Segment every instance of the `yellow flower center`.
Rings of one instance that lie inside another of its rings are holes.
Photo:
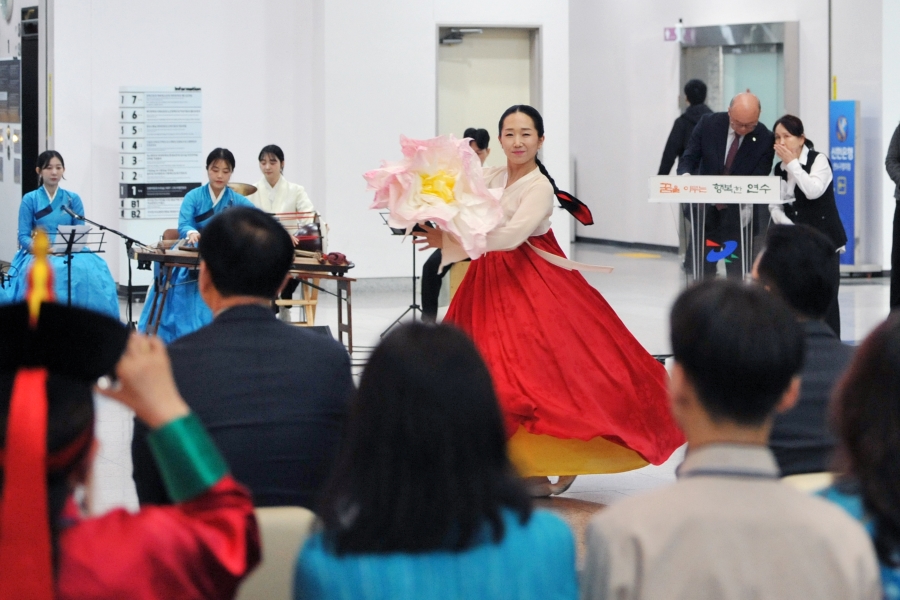
[[[443,170],[440,170],[432,175],[421,173],[421,193],[435,196],[441,199],[448,204],[454,202],[455,198],[453,190],[455,185],[455,177]]]

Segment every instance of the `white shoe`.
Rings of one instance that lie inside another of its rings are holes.
[[[573,475],[574,476],[559,476],[557,483],[550,485],[550,492],[554,495],[558,495],[563,493],[568,490],[577,477]]]

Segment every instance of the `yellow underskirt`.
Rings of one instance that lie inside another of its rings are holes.
[[[508,441],[508,454],[514,466],[521,477],[618,473],[645,467],[648,463],[634,451],[599,437],[586,441],[574,439],[561,439],[546,435],[531,434],[521,426]]]

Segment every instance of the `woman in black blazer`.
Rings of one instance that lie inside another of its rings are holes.
[[[812,142],[805,137],[802,121],[794,115],[785,115],[776,121],[773,131],[775,136],[774,150],[781,160],[775,167],[774,174],[781,178],[781,194],[784,204],[774,204],[769,206],[772,219],[776,224],[789,224],[800,223],[810,225],[830,238],[836,249],[834,260],[834,276],[839,282],[839,253],[844,253],[847,237],[835,203],[832,167],[826,155],[815,151]],[[838,286],[835,286],[835,295],[824,320],[840,338],[840,316],[837,295]]]

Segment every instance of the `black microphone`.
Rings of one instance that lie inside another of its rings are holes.
[[[65,212],[76,219],[84,221],[84,217],[75,213],[75,212],[70,209],[68,205],[64,205],[62,208]]]

